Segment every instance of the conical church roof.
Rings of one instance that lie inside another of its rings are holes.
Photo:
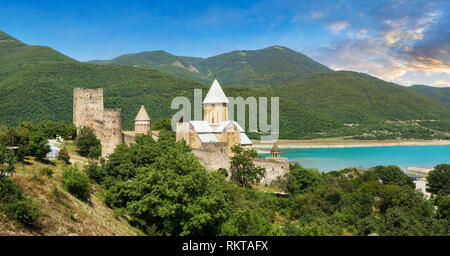
[[[222,89],[220,85],[217,80],[218,79],[215,79],[212,84],[203,102],[204,104],[225,103],[229,103],[229,102]]]
[[[278,147],[277,143],[275,143],[272,148],[271,151],[271,153],[279,153],[280,151],[279,147]]]
[[[148,114],[145,109],[144,105],[141,105],[141,107],[135,119],[135,121],[150,121],[150,118]]]

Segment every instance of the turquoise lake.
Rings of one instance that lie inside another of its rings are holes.
[[[438,164],[443,163],[450,163],[450,145],[429,145],[425,146],[394,146],[372,147],[333,148],[319,148],[297,149],[281,149],[281,156],[289,158],[289,162],[297,162],[307,168],[316,168],[320,171],[327,171],[338,170],[349,167],[363,167],[365,168],[378,165],[397,165],[401,167],[408,167],[412,166],[423,167],[433,167]],[[269,156],[269,154],[259,154],[262,156]]]

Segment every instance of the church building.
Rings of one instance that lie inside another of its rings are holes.
[[[229,102],[216,78],[212,84],[203,102],[203,120],[198,120],[190,121],[186,120],[182,117],[177,124],[176,137],[177,141],[183,140],[194,149],[198,149],[207,146],[204,144],[213,143],[226,143],[227,150],[228,155],[231,155],[231,146],[238,144],[244,147],[250,147],[252,143],[241,126],[235,121],[229,120],[228,113],[228,106]]]

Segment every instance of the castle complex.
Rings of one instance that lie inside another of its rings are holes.
[[[103,97],[103,89],[88,89],[74,88],[73,109],[73,122],[79,133],[80,128],[86,126],[92,128],[96,136],[100,139],[102,147],[102,158],[113,152],[117,145],[125,143],[128,144],[133,143],[136,135],[141,134],[145,134],[149,132],[149,130],[154,137],[158,136],[156,131],[150,131],[150,118],[147,113],[144,106],[142,105],[135,119],[135,131],[122,131],[121,109],[108,109],[104,108]]]
[[[176,141],[184,140],[191,147],[193,152],[205,168],[209,170],[216,170],[221,169],[230,170],[231,146],[240,145],[245,148],[250,148],[252,143],[241,126],[236,122],[228,119],[228,106],[229,102],[217,80],[214,81],[203,102],[204,120],[187,120],[183,117],[177,122],[176,131]],[[156,140],[159,132],[150,130],[150,118],[142,104],[135,119],[135,126],[134,131],[122,131],[121,109],[104,109],[103,96],[103,89],[87,89],[75,88],[73,102],[73,121],[78,133],[83,126],[92,128],[96,136],[100,139],[102,147],[102,157],[112,154],[117,146],[124,143],[128,145],[135,141],[135,136],[141,134],[151,134]],[[278,177],[285,175],[289,170],[289,164],[286,158],[281,158],[279,147],[275,144],[273,148],[271,157],[254,159],[253,161],[256,166],[264,167],[267,171],[266,176],[260,183],[269,184]]]

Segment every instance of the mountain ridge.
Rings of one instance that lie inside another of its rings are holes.
[[[272,46],[257,50],[237,50],[206,58],[179,56],[174,55],[162,50],[150,51],[121,55],[110,60],[94,60],[86,62],[93,64],[111,64],[115,65],[140,66],[159,69],[177,77],[192,79],[201,82],[209,82],[216,75],[221,78],[223,86],[254,87],[262,88],[267,87],[272,87],[273,82],[278,84],[291,79],[298,78],[302,75],[323,72],[333,72],[329,68],[315,61],[303,54],[282,46]],[[182,65],[177,68],[166,67],[172,65],[178,61]]]
[[[427,96],[441,101],[450,104],[450,87],[436,87],[424,85],[413,85],[409,87],[407,87],[408,89]]]
[[[79,62],[48,47],[38,46],[16,45],[14,51],[9,51],[10,45],[0,44],[0,124],[14,126],[23,121],[38,121],[46,119],[60,121],[72,122],[72,100],[74,88],[104,88],[105,107],[122,109],[123,129],[133,128],[133,120],[141,104],[144,103],[152,120],[169,117],[179,110],[170,109],[171,101],[176,96],[184,96],[193,101],[193,89],[204,89],[205,94],[213,80],[204,83],[171,75],[166,72],[151,68],[119,65],[98,65]],[[450,120],[450,106],[397,85],[380,80],[365,74],[361,75],[354,72],[322,72],[304,74],[299,78],[290,79],[285,83],[262,87],[249,85],[231,86],[224,86],[225,94],[230,97],[280,97],[280,138],[291,139],[354,136],[381,130],[381,134],[391,134],[389,138],[401,137],[405,131],[411,136],[422,138],[434,138],[450,131],[446,128],[439,128],[439,124],[433,123],[433,130],[416,123],[405,125],[403,121],[421,119]],[[180,57],[179,63],[183,65],[200,61],[198,58]],[[401,121],[394,131],[385,122]],[[345,123],[357,123],[361,126],[347,127]],[[280,49],[274,48],[267,51],[277,54]],[[218,79],[222,86],[227,83],[219,76]],[[269,83],[273,77],[268,77],[264,82]],[[162,50],[159,54],[165,58],[166,54]],[[233,53],[230,57],[243,54]],[[394,96],[389,96],[391,91],[395,92]],[[174,63],[169,58],[167,64]],[[261,66],[262,71],[268,66]],[[170,67],[180,68],[174,64]]]

